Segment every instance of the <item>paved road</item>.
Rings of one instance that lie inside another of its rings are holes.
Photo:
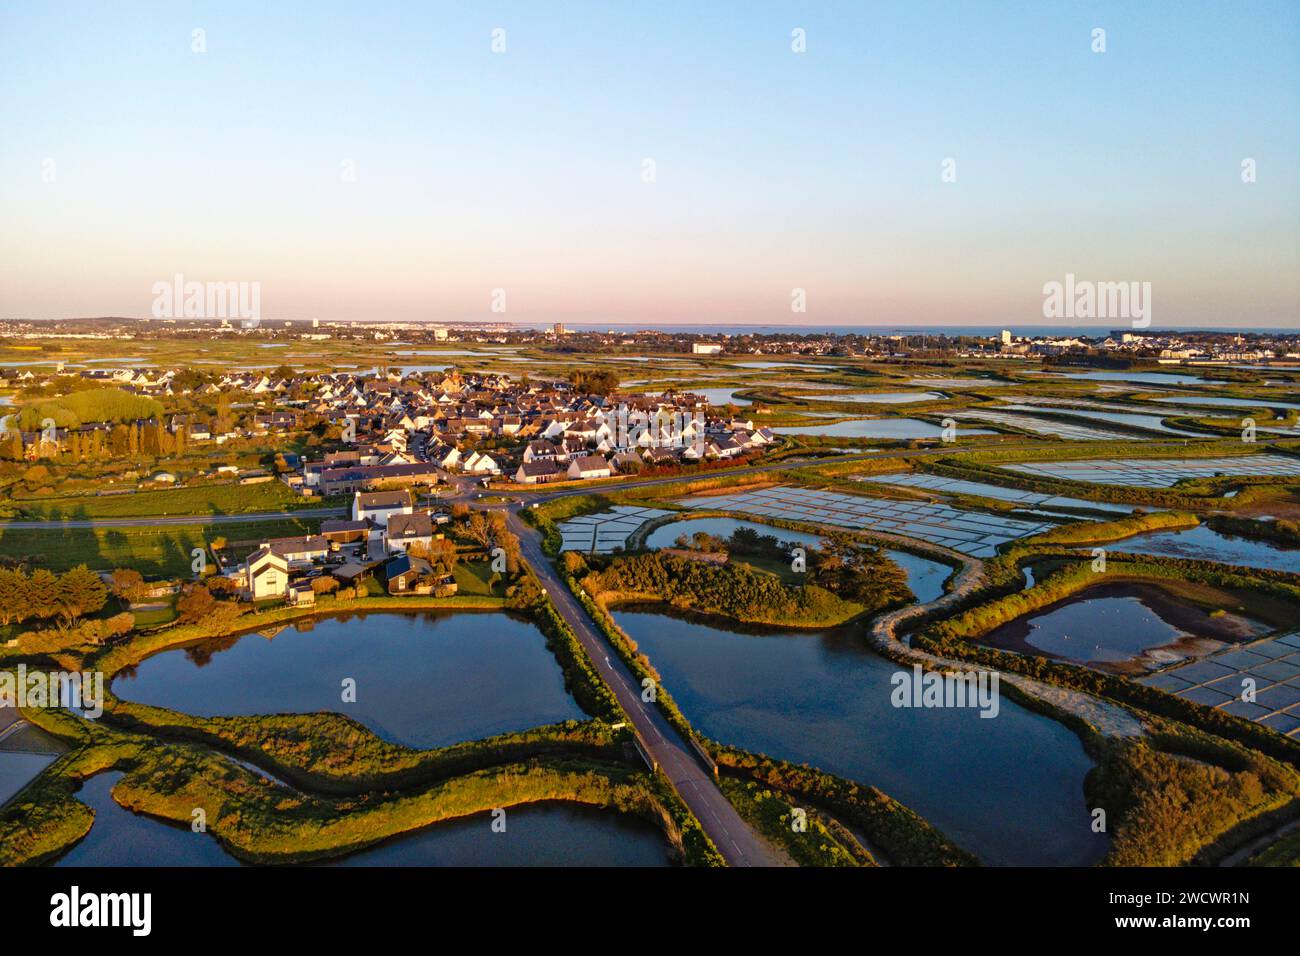
[[[346,507],[322,507],[284,511],[273,511],[236,514],[198,515],[173,515],[65,520],[57,519],[8,521],[0,522],[0,532],[15,529],[54,530],[65,529],[86,529],[120,527],[139,527],[237,524],[288,518],[335,517],[349,513]]]
[[[654,705],[642,702],[639,683],[624,665],[567,588],[541,548],[541,535],[511,511],[508,518],[509,526],[520,539],[523,554],[563,618],[573,630],[603,680],[609,685],[660,767],[730,866],[779,866],[784,862],[755,834],[734,809],[692,751]]]

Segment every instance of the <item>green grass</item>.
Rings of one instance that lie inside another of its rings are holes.
[[[173,604],[169,602],[165,606],[157,608],[150,608],[132,611],[137,628],[146,628],[168,623],[176,619],[177,614]]]
[[[782,794],[755,782],[726,777],[718,782],[724,794],[744,820],[783,850],[801,866],[850,867],[861,865],[864,861],[859,859],[862,849],[856,853],[846,845],[843,834],[836,834],[809,808],[797,808]],[[806,816],[805,830],[795,829],[795,809],[802,809]]]
[[[251,485],[225,484],[157,490],[105,496],[89,495],[32,498],[16,500],[16,520],[74,520],[96,518],[139,517],[174,515],[220,515],[319,507],[337,502],[302,498],[278,480]]]
[[[305,521],[297,519],[280,520],[210,526],[198,525],[81,529],[17,529],[0,526],[0,556],[18,559],[29,559],[36,565],[60,572],[84,563],[94,570],[109,570],[119,567],[135,568],[148,577],[191,576],[192,550],[219,535],[231,541],[260,539],[301,534],[311,530]]]
[[[1284,867],[1300,867],[1300,830],[1295,830],[1267,847],[1248,861],[1248,865],[1255,866]]]
[[[493,575],[488,561],[457,561],[454,571],[454,576],[458,586],[457,595],[476,596],[501,596],[505,591],[500,585],[494,590],[489,582]]]

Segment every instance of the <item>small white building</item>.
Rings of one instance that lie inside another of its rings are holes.
[[[603,457],[599,455],[585,455],[573,459],[569,466],[567,474],[570,479],[577,480],[582,480],[611,477],[612,471],[609,462]]]
[[[408,490],[365,492],[355,491],[351,515],[352,521],[372,520],[376,526],[386,529],[390,517],[397,514],[411,515],[414,510],[412,496]]]
[[[247,559],[246,585],[250,598],[255,601],[286,596],[289,586],[289,577],[288,562],[281,556],[273,551],[267,544],[251,555]]]
[[[474,452],[462,462],[461,471],[472,474],[498,474],[500,469],[494,459],[487,455]]]

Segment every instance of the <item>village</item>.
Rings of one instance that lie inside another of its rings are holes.
[[[75,459],[140,452],[177,457],[187,451],[273,438],[278,447],[295,447],[293,439],[312,434],[324,437],[319,458],[287,451],[277,453],[270,469],[219,465],[184,480],[215,480],[250,485],[278,480],[303,498],[338,501],[352,495],[348,518],[323,520],[318,534],[269,539],[239,561],[220,568],[245,599],[312,603],[324,583],[351,586],[373,575],[389,593],[452,595],[457,588],[449,566],[430,560],[430,550],[451,515],[437,500],[466,488],[497,489],[634,476],[646,469],[748,460],[780,441],[772,432],[710,406],[704,397],[686,392],[594,394],[564,382],[516,381],[506,374],[464,375],[454,370],[431,375],[403,375],[399,372],[306,374],[235,372],[200,383],[168,369],[81,370],[79,378],[173,407],[185,398],[216,406],[216,417],[176,412],[116,425],[92,420],[71,428],[9,429],[0,444],[31,462],[70,454]],[[157,471],[145,484],[170,487],[182,480],[175,472]],[[18,374],[18,385],[29,385],[35,377],[30,370]]]

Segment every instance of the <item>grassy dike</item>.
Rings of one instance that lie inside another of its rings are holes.
[[[68,742],[74,749],[50,767],[0,816],[0,864],[40,863],[61,854],[89,831],[94,813],[74,796],[87,777],[113,768],[127,773],[114,790],[114,799],[134,811],[187,824],[195,807],[204,808],[211,833],[238,858],[257,863],[297,862],[338,855],[439,822],[494,809],[542,801],[576,802],[642,816],[659,825],[683,862],[689,865],[723,865],[722,858],[670,784],[625,762],[624,736],[610,726],[626,718],[549,600],[530,608],[580,705],[598,719],[563,723],[424,752],[388,743],[341,714],[203,718],[119,700],[109,694],[103,721],[84,721],[58,710],[24,712],[32,722]],[[500,609],[501,599],[368,598],[309,609],[279,608],[238,617],[239,633],[300,619],[368,611]],[[218,635],[202,624],[166,627],[107,649],[94,649],[85,664],[110,676],[156,652]],[[222,752],[246,759],[297,788],[290,791],[226,758]]]
[[[74,797],[81,782],[99,771],[122,770],[125,775],[113,791],[115,801],[132,811],[188,826],[196,809],[203,809],[209,833],[238,859],[259,864],[295,863],[341,855],[439,822],[536,802],[564,801],[638,815],[660,826],[685,863],[713,863],[708,850],[679,825],[683,810],[664,782],[624,765],[572,759],[505,764],[448,779],[416,792],[366,794],[334,800],[284,788],[201,746],[168,742],[98,726],[71,728],[65,722],[82,723],[61,712],[43,711],[35,716],[48,731],[83,737],[81,744],[42,776],[0,819],[0,865],[44,862],[60,855],[89,830],[94,814]]]
[[[1251,747],[1284,761],[1300,766],[1300,743],[1254,723],[1129,680],[1080,665],[986,647],[974,641],[1004,623],[1029,614],[1100,583],[1133,580],[1173,584],[1184,582],[1256,593],[1279,606],[1300,610],[1300,579],[1284,572],[1239,568],[1192,560],[1110,554],[1104,571],[1093,571],[1091,558],[1066,550],[1022,544],[988,565],[990,586],[972,599],[964,611],[920,627],[913,637],[913,646],[944,657],[962,659],[1092,694],[1196,727],[1205,732]],[[1029,590],[1020,590],[1023,582],[1016,567],[1028,556],[1059,559],[1063,566]]]
[[[891,864],[910,866],[978,866],[976,857],[955,845],[916,812],[878,790],[804,765],[799,765],[711,742],[712,753],[727,776],[748,785],[723,789],[745,817],[804,865],[876,865],[869,851],[864,861],[850,848],[857,842],[844,824],[862,833],[871,846],[878,847]],[[805,808],[809,824],[805,833],[792,832],[788,811],[778,809],[782,806]],[[826,820],[818,820],[819,808],[825,808]]]

